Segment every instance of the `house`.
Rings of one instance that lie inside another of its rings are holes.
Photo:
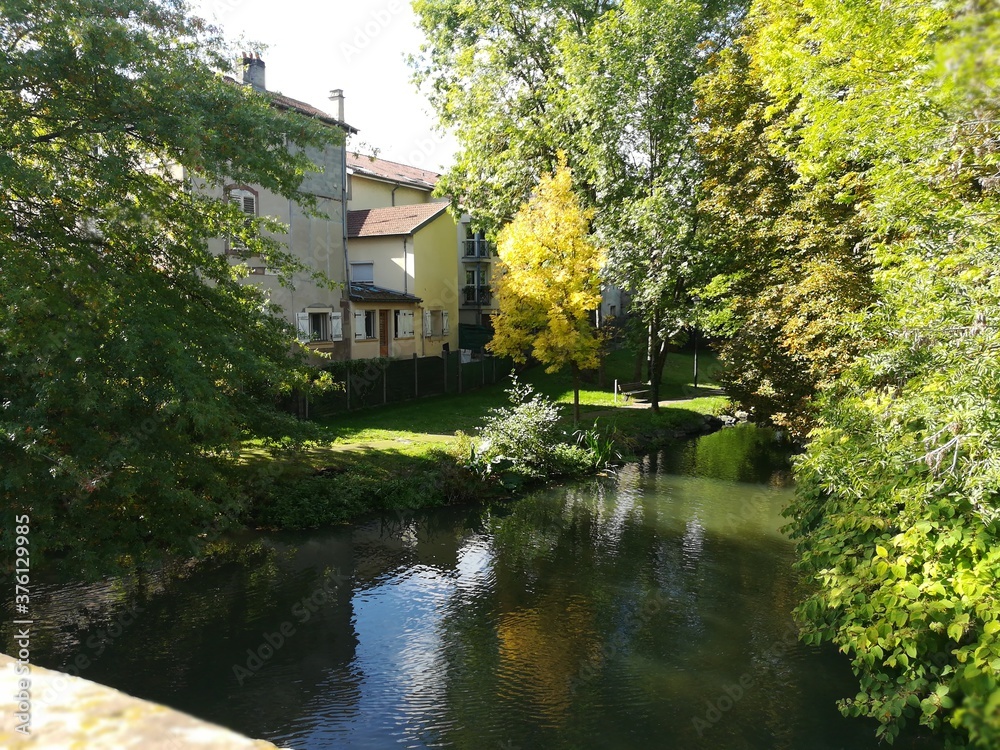
[[[287,321],[297,328],[300,340],[336,359],[348,359],[351,345],[347,320],[347,253],[346,146],[328,146],[321,153],[311,148],[306,154],[321,170],[304,175],[302,190],[316,197],[317,207],[328,218],[319,218],[306,212],[301,206],[258,185],[232,184],[213,186],[200,183],[187,173],[178,176],[193,181],[199,189],[237,203],[249,215],[274,217],[288,226],[287,234],[277,238],[288,244],[288,250],[312,269],[320,271],[344,288],[330,289],[318,284],[305,274],[293,276],[294,289],[282,286],[274,272],[258,257],[247,257],[231,239],[214,239],[209,246],[214,252],[228,256],[232,264],[246,264],[250,274],[243,282],[257,284],[266,290],[271,301],[280,307]],[[343,92],[336,90],[332,98],[337,106],[337,115],[331,115],[309,104],[265,89],[265,62],[256,56],[244,55],[243,82],[227,79],[232,85],[246,85],[268,95],[275,107],[298,112],[351,135],[359,131],[343,121]]]
[[[351,358],[433,356],[458,348],[457,320],[459,306],[458,261],[455,249],[457,227],[448,210],[448,203],[431,196],[439,174],[382,159],[348,153],[348,210],[347,214],[348,256],[348,297],[353,331],[351,345]]]

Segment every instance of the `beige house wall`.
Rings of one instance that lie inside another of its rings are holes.
[[[264,269],[263,274],[251,274],[243,282],[255,284],[265,290],[271,302],[279,306],[286,321],[294,327],[297,313],[323,309],[343,312],[344,334],[341,341],[313,342],[312,347],[339,360],[350,357],[346,300],[342,287],[346,280],[345,213],[343,203],[343,167],[346,149],[333,147],[320,152],[310,149],[308,155],[321,171],[306,173],[301,189],[317,197],[317,207],[327,218],[311,217],[296,203],[256,185],[240,185],[210,186],[192,179],[195,188],[218,198],[224,198],[228,190],[235,187],[248,188],[257,194],[257,214],[277,219],[288,227],[286,234],[270,235],[285,244],[287,250],[312,271],[319,271],[342,286],[331,290],[318,284],[305,273],[295,274],[292,279],[293,288],[283,287],[265,265],[260,257],[241,258],[229,256],[231,265],[244,264],[249,268]],[[222,239],[210,240],[210,251],[224,255],[228,243]]]

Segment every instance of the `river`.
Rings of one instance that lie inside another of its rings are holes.
[[[614,748],[867,750],[878,747],[871,722],[842,718],[834,704],[857,691],[846,659],[832,648],[807,647],[796,640],[790,612],[802,593],[792,569],[795,550],[779,529],[791,491],[781,449],[767,431],[739,426],[623,467],[617,475],[547,489],[511,503],[386,515],[349,526],[307,533],[257,534],[236,541],[216,560],[167,577],[130,575],[94,583],[48,582],[32,591],[38,610],[33,659],[42,666],[79,672],[83,676],[289,748]],[[936,747],[932,741],[903,737],[896,748]]]

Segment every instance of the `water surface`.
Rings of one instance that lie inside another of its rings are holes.
[[[797,642],[789,613],[801,594],[792,571],[794,549],[782,535],[780,511],[790,497],[778,448],[764,432],[743,428],[724,431],[623,468],[617,476],[542,491],[510,504],[385,516],[330,531],[249,536],[213,565],[195,568],[177,579],[124,577],[95,584],[53,583],[32,596],[42,611],[34,658],[45,667],[66,668],[85,657],[83,676],[290,748],[680,748],[863,750],[876,747],[873,724],[841,717],[834,703],[858,690],[846,662],[835,650],[807,647]],[[915,739],[903,739],[895,747],[919,747]]]

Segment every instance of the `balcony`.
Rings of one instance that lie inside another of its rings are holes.
[[[492,258],[495,254],[495,250],[492,244],[483,239],[477,238],[471,238],[464,241],[463,250],[463,259],[467,260],[472,259]]]
[[[468,285],[463,288],[463,305],[468,306],[489,306],[492,301],[492,297],[491,288],[487,285],[482,285],[478,286],[472,285]]]

